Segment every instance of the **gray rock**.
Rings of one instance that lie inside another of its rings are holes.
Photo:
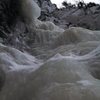
[[[0,68],[0,92],[3,86],[4,86],[5,80],[5,76],[6,76],[4,71]]]

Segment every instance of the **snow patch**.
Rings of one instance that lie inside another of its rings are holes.
[[[77,81],[78,84],[82,84],[84,86],[94,85],[88,80],[80,80],[82,81]]]

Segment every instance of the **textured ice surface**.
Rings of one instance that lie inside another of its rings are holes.
[[[23,70],[28,69],[35,70],[36,69],[42,64],[41,61],[37,60],[35,57],[30,55],[26,53],[24,53],[16,49],[2,45],[1,43],[0,46],[0,64],[3,69],[12,71],[17,70]]]
[[[65,31],[54,25],[53,23],[49,22],[42,22],[36,19],[38,18],[40,13],[40,9],[34,1],[30,0],[22,0],[22,10],[23,14],[29,23],[30,20],[36,27],[31,31],[35,33],[33,34],[30,35],[34,35],[32,36],[28,39],[33,39],[34,36],[34,43],[30,44],[31,46],[31,53],[34,55],[31,55],[25,52],[22,52],[14,48],[0,44],[0,67],[1,67],[5,70],[6,74],[6,82],[4,87],[0,93],[0,100],[100,100],[100,83],[99,78],[96,77],[100,75],[92,68],[96,68],[99,74],[100,72],[100,39],[100,32],[88,30],[87,29],[76,27],[78,28],[71,28]],[[30,73],[25,73],[28,72]]]

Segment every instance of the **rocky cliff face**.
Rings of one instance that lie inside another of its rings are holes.
[[[71,7],[63,8],[58,9],[56,5],[51,3],[51,1],[50,0],[46,0],[40,1],[42,0],[36,0],[40,6],[42,11],[41,12],[41,16],[39,18],[40,20],[45,21],[51,21],[57,25],[65,29],[71,26],[78,26],[94,30],[98,30],[100,29],[99,25],[100,27],[100,20],[99,22],[100,16],[100,5],[96,4],[97,5],[87,7],[85,11],[84,8],[79,9],[78,7],[73,7],[75,6]]]
[[[49,0],[34,0],[37,2],[41,9],[41,16],[39,18],[40,20],[45,21],[50,21],[54,22],[54,19],[57,19],[53,16],[53,12],[54,12],[59,9],[57,8],[56,4],[51,4],[53,3]]]
[[[57,6],[55,4],[51,4],[53,3],[49,0],[35,0],[35,1],[39,6],[39,8],[40,6],[42,11],[46,11],[50,13],[54,11],[56,8],[57,10]]]

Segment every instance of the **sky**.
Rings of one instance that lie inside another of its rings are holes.
[[[71,3],[75,3],[75,1],[79,1],[79,0],[51,0],[52,3],[55,3],[58,6],[58,8],[62,6],[62,3],[63,1],[71,2]],[[88,2],[95,2],[95,3],[99,3],[100,4],[100,0],[84,0],[84,2],[88,3]],[[81,0],[80,0],[81,1]]]

